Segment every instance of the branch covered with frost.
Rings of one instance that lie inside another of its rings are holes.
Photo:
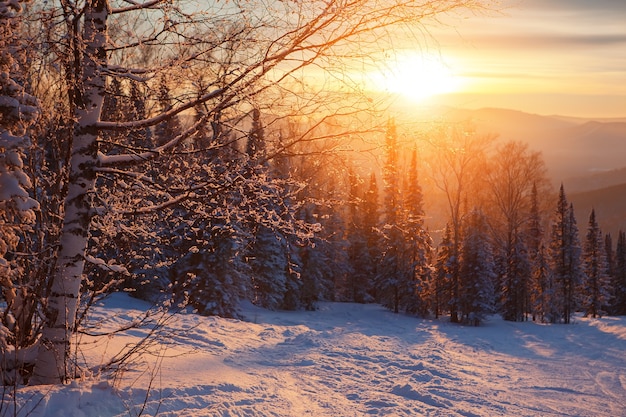
[[[88,255],[85,255],[85,260],[90,263],[97,266],[102,269],[109,272],[120,273],[126,275],[131,275],[127,268],[121,265],[117,265],[111,262],[106,262],[105,260]]]

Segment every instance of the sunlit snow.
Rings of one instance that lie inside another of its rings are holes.
[[[7,392],[0,415],[41,416],[205,416],[618,416],[626,416],[626,318],[587,319],[577,316],[572,325],[546,325],[506,322],[495,316],[481,327],[464,327],[442,320],[427,320],[394,314],[376,305],[322,303],[316,312],[270,312],[250,306],[244,309],[247,320],[242,321],[186,314],[176,315],[166,324],[161,342],[148,346],[142,359],[131,362],[129,367],[114,380],[94,376],[62,387],[29,387],[20,389],[16,403]],[[106,320],[101,330],[125,324],[142,316],[148,306],[119,293],[96,308],[94,320]],[[103,363],[128,343],[136,342],[147,330],[133,329],[111,337],[101,337],[95,345],[87,335],[82,337],[81,355],[93,362]]]

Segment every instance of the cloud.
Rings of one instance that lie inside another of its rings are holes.
[[[626,33],[606,34],[566,33],[550,33],[546,31],[523,34],[519,33],[483,33],[472,36],[472,40],[488,46],[499,48],[514,47],[523,47],[545,49],[559,47],[569,48],[570,47],[584,47],[617,46],[626,45]]]

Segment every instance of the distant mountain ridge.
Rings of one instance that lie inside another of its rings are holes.
[[[594,209],[600,226],[605,233],[610,232],[614,238],[614,244],[617,238],[617,233],[619,230],[626,231],[626,183],[622,184],[600,189],[590,191],[575,193],[569,193],[568,198],[573,204],[581,236],[584,236],[588,223],[588,219],[592,209]]]
[[[479,133],[497,134],[500,141],[521,141],[529,144],[530,149],[541,152],[547,168],[549,177],[556,189],[560,184],[564,184],[568,199],[573,202],[581,236],[585,235],[590,211],[594,208],[603,231],[616,236],[618,230],[626,230],[626,118],[589,119],[556,115],[545,116],[514,110],[498,108],[485,108],[473,110],[449,107],[441,107],[434,110],[426,110],[422,113],[423,117],[456,123],[470,123]],[[408,121],[415,119],[415,112],[409,114],[407,110],[404,114]]]
[[[569,188],[583,191],[581,179],[595,175],[594,189],[626,182],[626,166],[626,118],[596,120],[561,116],[545,116],[507,109],[489,108],[474,110],[450,108],[441,108],[438,117],[454,122],[470,122],[479,132],[497,134],[502,141],[514,140],[528,143],[531,149],[542,152],[550,177],[555,185],[563,183]],[[605,179],[599,174],[610,173]]]

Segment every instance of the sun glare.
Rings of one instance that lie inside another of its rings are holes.
[[[400,56],[385,62],[383,68],[375,73],[371,78],[373,87],[377,90],[400,95],[417,102],[421,102],[433,96],[460,91],[461,85],[461,80],[441,57],[416,53],[410,55]]]

